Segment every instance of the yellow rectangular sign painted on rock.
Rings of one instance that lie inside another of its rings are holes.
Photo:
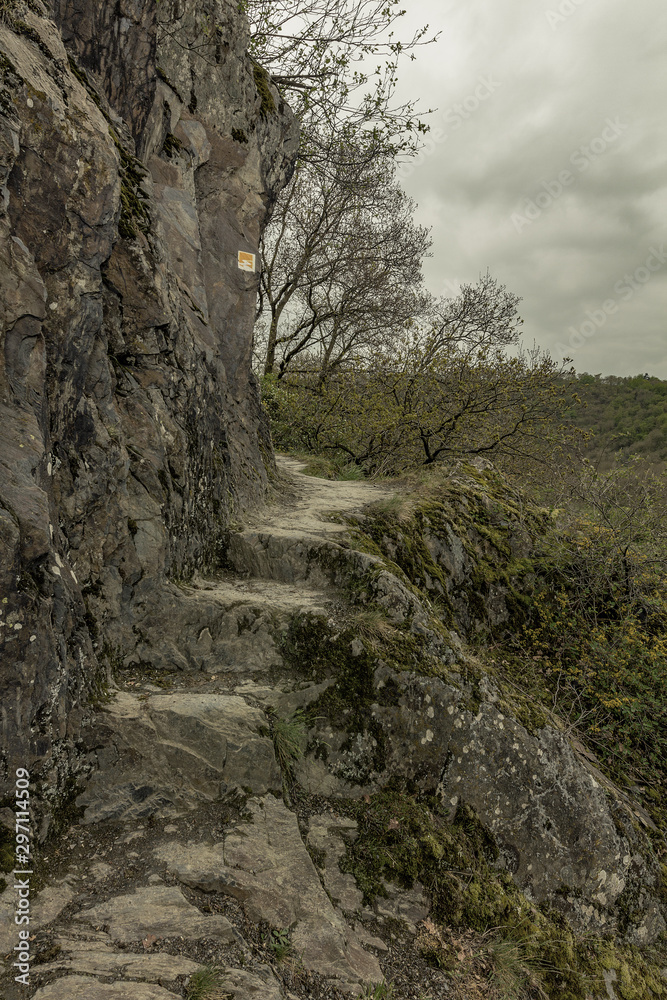
[[[243,270],[253,272],[255,271],[255,254],[243,251],[238,251],[238,267]]]

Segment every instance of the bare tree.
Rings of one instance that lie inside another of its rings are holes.
[[[443,353],[454,354],[459,358],[479,355],[482,351],[503,348],[518,344],[523,321],[517,312],[520,297],[510,292],[487,272],[474,284],[467,283],[461,286],[458,297],[435,299],[427,317],[428,330],[424,343],[424,359],[426,364]]]
[[[263,238],[263,260],[256,335],[256,353],[264,373],[283,377],[304,355],[317,362],[322,380],[345,361],[371,351],[386,342],[427,308],[428,298],[422,287],[421,263],[430,245],[429,231],[413,223],[414,204],[395,181],[393,164],[386,158],[354,161],[345,145],[338,160],[323,168],[316,164],[301,164],[290,187],[283,193]]]

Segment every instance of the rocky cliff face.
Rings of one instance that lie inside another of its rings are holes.
[[[87,0],[56,0],[50,12],[37,0],[8,0],[0,13],[0,320],[4,344],[0,364],[0,564],[3,779],[17,766],[41,767],[42,796],[53,795],[67,774],[67,741],[78,731],[83,702],[103,683],[108,667],[140,653],[156,608],[174,601],[175,588],[166,582],[216,563],[223,534],[235,506],[251,507],[264,493],[273,460],[250,363],[257,275],[237,268],[237,251],[254,252],[273,200],[289,176],[298,138],[295,122],[264,74],[247,56],[247,29],[235,3],[138,0],[103,5]]]

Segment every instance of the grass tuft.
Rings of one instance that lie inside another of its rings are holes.
[[[207,965],[194,973],[190,979],[186,992],[186,1000],[232,1000],[232,995],[223,989],[221,977],[223,973],[217,966]]]
[[[526,1000],[530,997],[545,997],[546,995],[540,987],[538,977],[539,970],[536,962],[528,957],[520,942],[510,938],[494,937],[488,945],[488,955],[491,961],[493,970],[491,980],[502,1000]]]
[[[349,463],[341,468],[336,478],[340,481],[360,481],[366,479],[363,468],[355,463]]]
[[[272,724],[272,732],[274,747],[279,766],[283,772],[290,773],[295,763],[303,757],[307,740],[307,732],[302,712],[297,710],[293,715],[287,718],[274,717]]]
[[[371,642],[381,642],[392,638],[396,631],[394,627],[389,621],[385,610],[377,607],[369,607],[362,610],[355,615],[351,623],[353,628],[361,638],[364,638]]]
[[[401,524],[408,524],[413,518],[418,505],[416,500],[408,496],[397,493],[387,499],[376,502],[370,508],[371,512],[382,515],[386,518]]]

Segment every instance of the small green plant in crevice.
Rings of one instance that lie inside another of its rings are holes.
[[[217,966],[207,965],[195,972],[190,979],[186,992],[186,1000],[231,1000],[232,994],[223,989],[221,971]]]
[[[283,929],[279,930],[273,929],[268,936],[267,944],[268,948],[278,962],[282,961],[291,953],[292,947],[288,929]]]
[[[288,775],[292,773],[295,763],[303,757],[307,741],[306,725],[301,711],[297,710],[291,717],[283,718],[275,716],[271,722],[273,742],[277,760],[282,772]]]
[[[376,984],[367,984],[363,992],[359,994],[357,1000],[395,1000],[396,995],[392,984],[383,981]]]

